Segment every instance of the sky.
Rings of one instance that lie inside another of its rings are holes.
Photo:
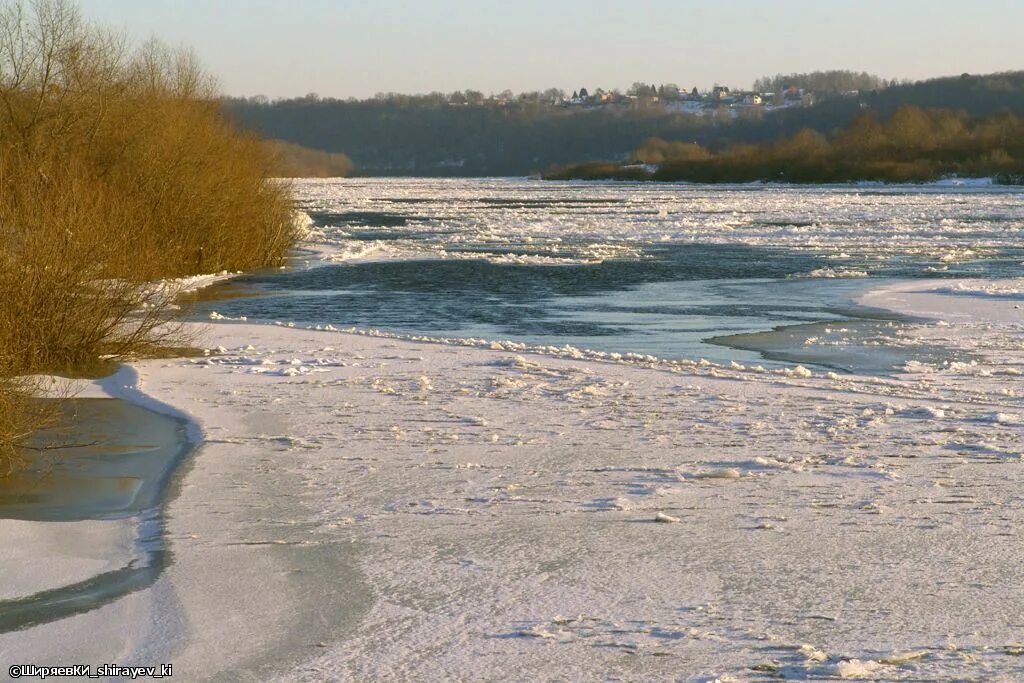
[[[1016,0],[584,0],[78,0],[84,15],[140,41],[156,36],[171,45],[191,47],[229,95],[288,97],[316,93],[324,97],[367,97],[379,92],[417,93],[473,89],[487,93],[514,90],[627,88],[634,82],[674,83],[685,88],[708,88],[716,84],[745,89],[759,76],[829,69],[865,71],[887,78],[916,78],[1024,69],[1024,44],[1020,39],[1024,2]]]

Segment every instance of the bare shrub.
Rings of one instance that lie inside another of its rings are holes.
[[[314,177],[319,178],[346,177],[352,175],[355,169],[353,162],[347,155],[311,149],[281,140],[269,140],[264,143],[274,160],[273,174],[278,177],[287,178]]]
[[[29,372],[70,372],[103,358],[122,359],[173,339],[175,307],[169,296],[154,297],[146,282],[202,273],[254,269],[282,264],[295,238],[287,190],[269,180],[273,163],[259,139],[238,133],[221,115],[214,82],[200,69],[192,53],[170,50],[153,41],[132,53],[122,38],[86,24],[67,0],[0,4],[0,453],[39,420],[25,400],[26,388],[13,380]]]

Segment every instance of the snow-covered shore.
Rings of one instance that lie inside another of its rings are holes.
[[[199,326],[208,358],[138,362],[131,390],[190,416],[204,436],[169,505],[167,527],[173,560],[154,586],[95,611],[0,637],[3,661],[66,664],[77,662],[174,663],[175,676],[188,680],[609,680],[761,680],[778,673],[795,678],[846,677],[1012,680],[1024,675],[1022,572],[1024,401],[1020,395],[1022,317],[1012,296],[991,296],[945,280],[869,293],[862,304],[943,319],[914,329],[916,338],[972,352],[977,361],[915,368],[893,379],[801,372],[784,375],[728,367],[574,358],[274,326],[219,324]]]

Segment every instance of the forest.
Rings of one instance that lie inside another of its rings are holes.
[[[273,101],[261,97],[224,99],[221,106],[239,124],[268,137],[327,152],[347,154],[359,175],[419,175],[452,176],[529,175],[556,166],[583,161],[625,161],[644,140],[654,137],[695,143],[716,152],[738,144],[760,144],[810,129],[827,136],[848,125],[866,109],[887,118],[903,105],[956,110],[974,117],[986,117],[1005,111],[1024,113],[1024,72],[983,75],[961,75],[912,83],[898,83],[851,72],[830,72],[828,77],[814,73],[762,78],[761,87],[787,85],[824,89],[815,105],[766,112],[758,107],[744,109],[734,120],[727,107],[702,118],[671,109],[650,95],[672,91],[674,85],[633,84],[634,97],[627,104],[608,106],[565,106],[555,103],[564,93],[558,89],[517,95],[508,92],[492,97],[473,91],[446,94],[410,95],[385,94],[365,100],[341,100],[314,96]]]
[[[716,153],[694,143],[666,141],[655,137],[638,146],[628,164],[588,163],[572,165],[545,173],[547,179],[601,179],[680,181],[704,183],[767,181],[797,183],[828,183],[858,181],[923,182],[948,177],[990,177],[1003,184],[1024,184],[1024,118],[1011,112],[977,119],[959,111],[903,106],[885,120],[869,110],[856,116],[850,125],[827,136],[811,129],[759,145],[738,144]]]

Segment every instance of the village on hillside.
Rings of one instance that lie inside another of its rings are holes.
[[[591,93],[585,87],[559,99],[555,104],[566,107],[596,108],[634,106],[659,106],[668,111],[693,115],[738,118],[745,114],[755,114],[787,108],[810,106],[819,100],[815,93],[793,85],[774,92],[764,92],[752,90],[733,90],[727,86],[717,85],[710,89],[702,91],[695,87],[688,91],[671,84],[659,86],[635,84],[626,94],[616,91],[605,91],[599,88]],[[840,94],[848,96],[858,96],[860,91],[851,91]]]
[[[736,89],[717,83],[706,90],[695,87],[688,90],[673,83],[653,84],[634,82],[627,90],[581,87],[570,92],[558,87],[516,93],[508,89],[488,94],[474,89],[414,94],[381,91],[368,99],[323,97],[315,92],[302,97],[272,100],[260,95],[235,100],[248,106],[261,108],[284,104],[288,106],[337,104],[440,108],[527,108],[533,110],[563,109],[568,111],[635,110],[651,110],[720,119],[754,118],[771,111],[812,106],[828,99],[857,98],[908,82],[884,79],[871,74],[840,70],[779,74],[757,79],[749,89]]]

